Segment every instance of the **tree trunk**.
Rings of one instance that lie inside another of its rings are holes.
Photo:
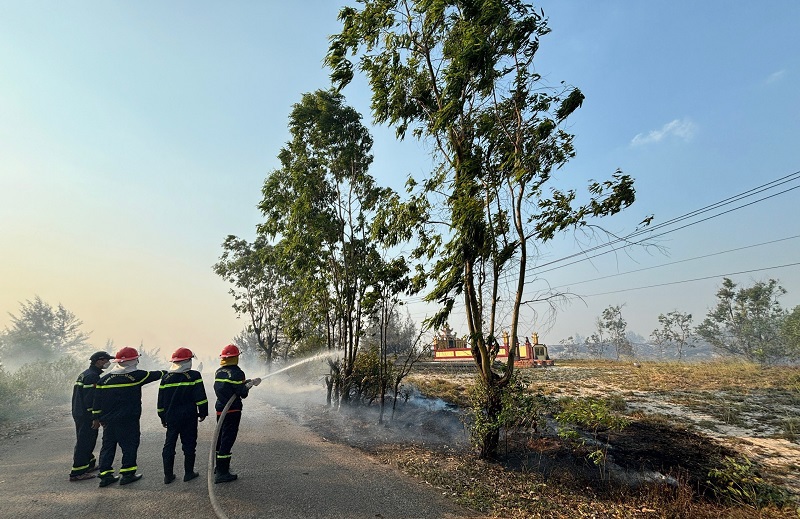
[[[502,410],[501,393],[500,389],[497,385],[498,379],[487,380],[485,408],[483,410],[486,414],[485,418],[486,422],[493,425],[484,430],[480,439],[480,449],[479,458],[485,460],[495,459],[499,444],[500,428],[497,422],[499,416]]]

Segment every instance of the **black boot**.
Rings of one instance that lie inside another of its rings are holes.
[[[174,454],[172,455],[162,453],[162,457],[164,470],[164,483],[168,484],[175,480],[176,476],[174,473]]]
[[[126,474],[122,476],[119,484],[122,485],[126,485],[132,483],[141,479],[143,475],[139,474],[131,473],[126,473]]]
[[[112,473],[110,473],[105,475],[101,475],[99,479],[100,480],[99,485],[100,488],[108,486],[117,482],[121,478],[118,476],[116,476]]]
[[[222,458],[217,460],[216,472],[214,480],[215,483],[224,483],[234,481],[239,477],[236,474],[230,473],[229,469],[230,467],[230,458]]]
[[[184,464],[185,474],[183,480],[185,482],[189,481],[195,478],[199,477],[199,473],[194,471],[195,458],[196,456],[194,453],[189,455],[185,455]]]

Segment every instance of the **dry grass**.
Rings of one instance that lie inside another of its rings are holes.
[[[744,506],[725,506],[694,499],[692,490],[684,485],[671,489],[653,487],[632,491],[616,489],[594,489],[585,487],[565,473],[552,476],[546,480],[536,473],[511,471],[498,464],[487,463],[459,453],[433,452],[417,448],[387,448],[379,450],[377,455],[383,462],[391,464],[437,488],[460,504],[487,516],[510,519],[539,518],[561,519],[574,518],[638,518],[739,519],[796,518],[799,512],[788,507],[782,510],[772,507],[759,510]]]
[[[789,489],[796,497],[800,495],[800,452],[798,427],[800,412],[800,368],[783,366],[766,367],[744,362],[667,363],[663,362],[624,362],[577,360],[556,360],[556,368],[519,370],[530,392],[554,398],[594,396],[613,401],[632,420],[651,423],[678,424],[711,438],[756,462],[766,480]],[[725,506],[694,499],[693,490],[684,484],[676,488],[654,487],[636,489],[590,489],[566,472],[551,474],[545,479],[540,474],[509,470],[500,465],[487,465],[469,456],[404,449],[385,449],[380,456],[441,489],[464,505],[494,517],[594,517],[777,518],[800,517],[797,507],[757,509],[746,506]],[[449,369],[444,373],[416,373],[408,379],[426,396],[439,398],[461,406],[466,405],[465,394],[475,381],[471,370],[459,372]]]

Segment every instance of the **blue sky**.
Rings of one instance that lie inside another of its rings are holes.
[[[4,2],[0,1],[0,232],[0,328],[24,301],[38,295],[53,304],[62,303],[81,318],[97,346],[112,338],[117,346],[143,344],[166,353],[182,345],[210,354],[229,341],[245,325],[233,316],[228,288],[211,270],[227,234],[253,237],[262,180],[278,164],[277,153],[288,138],[287,116],[302,94],[329,85],[322,63],[329,35],[337,31],[338,2]],[[577,157],[564,168],[562,185],[579,187],[588,179],[603,179],[619,168],[636,178],[638,202],[624,214],[603,223],[612,232],[625,234],[650,213],[656,225],[800,170],[800,3],[793,0],[772,1],[746,7],[728,2],[548,2],[541,3],[554,31],[543,39],[536,70],[554,85],[563,80],[581,88],[587,98],[568,127],[576,136]],[[800,261],[800,231],[797,214],[800,188],[659,238],[662,250],[636,248],[543,273],[544,280],[588,297],[562,308],[553,322],[527,309],[523,321],[547,343],[593,331],[595,318],[609,305],[622,305],[630,329],[646,336],[657,326],[657,315],[676,309],[692,313],[698,323],[710,308],[723,274],[755,270],[732,278],[745,284],[776,277],[789,292],[782,300],[786,308],[800,304],[800,266],[760,270]],[[372,173],[381,183],[400,189],[407,174],[422,175],[429,164],[423,147],[413,142],[397,143],[387,128],[373,128],[375,160]],[[572,235],[540,247],[542,264],[576,252]],[[344,91],[349,103],[369,118],[367,91],[359,80]],[[753,245],[757,247],[634,273],[627,272]],[[592,295],[703,277],[713,279],[640,290]],[[416,304],[410,306],[412,317],[422,319],[427,309]],[[614,274],[624,274],[590,283],[578,283]]]

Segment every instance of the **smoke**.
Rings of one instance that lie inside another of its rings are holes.
[[[413,387],[409,386],[398,400],[394,417],[392,411],[393,400],[390,394],[386,395],[383,423],[379,425],[380,411],[379,401],[369,405],[362,404],[327,407],[325,377],[328,372],[327,352],[274,370],[264,375],[261,385],[251,391],[249,398],[256,398],[279,410],[297,422],[310,428],[325,438],[368,450],[390,444],[414,444],[432,447],[459,447],[468,443],[468,434],[462,421],[463,417],[459,409],[440,400],[425,398]],[[246,371],[248,378],[255,376]]]

